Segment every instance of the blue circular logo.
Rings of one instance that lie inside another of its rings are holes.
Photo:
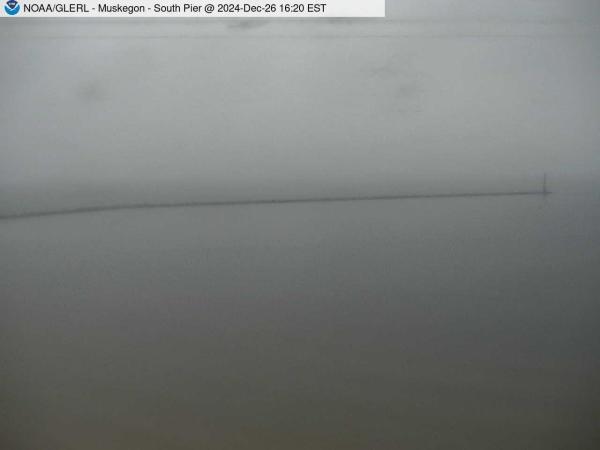
[[[13,16],[19,13],[20,11],[20,5],[19,5],[17,0],[8,0],[5,5],[4,8],[6,14]]]

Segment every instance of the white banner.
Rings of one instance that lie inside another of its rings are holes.
[[[114,1],[82,0],[72,3],[38,0],[0,0],[2,4],[0,17],[17,18],[25,17],[70,18],[132,18],[136,17],[141,18],[155,17],[160,18],[321,18],[344,17],[385,17],[385,0],[320,0],[308,1],[296,0],[284,1],[262,0],[206,0],[181,0],[132,0]]]

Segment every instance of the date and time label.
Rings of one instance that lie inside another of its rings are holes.
[[[31,17],[96,18],[101,17],[120,18],[147,17],[166,18],[285,18],[385,17],[385,0],[294,0],[290,1],[254,0],[204,1],[194,2],[194,0],[171,1],[167,0],[116,0],[112,1],[80,0],[70,3],[59,0],[55,1],[41,0],[0,0],[7,5],[0,12],[0,17]]]

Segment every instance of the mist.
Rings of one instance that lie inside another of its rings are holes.
[[[386,20],[151,20],[102,20],[4,21],[0,29],[1,94],[0,214],[119,203],[149,203],[424,193],[521,189],[538,187],[543,173],[548,171],[554,183],[588,184],[600,179],[599,127],[600,107],[600,16],[595,2],[472,2],[437,2],[424,6],[417,2],[388,2]]]
[[[600,8],[596,0],[388,0],[386,19],[260,20],[0,20],[0,450],[197,450],[399,450],[597,450],[600,445]]]

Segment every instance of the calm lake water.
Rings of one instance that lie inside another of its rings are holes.
[[[600,449],[600,199],[597,195],[554,195],[546,197],[446,199],[183,208],[107,212],[0,221],[0,441],[2,449],[126,449],[307,449]]]

